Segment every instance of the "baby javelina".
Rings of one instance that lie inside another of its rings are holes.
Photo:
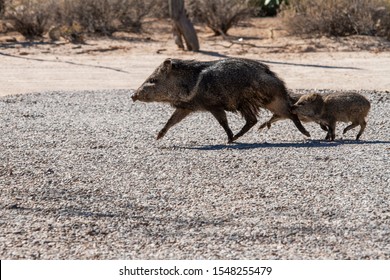
[[[338,93],[323,95],[315,93],[303,95],[292,107],[292,112],[303,116],[323,125],[328,127],[328,133],[325,139],[333,141],[335,138],[335,134],[336,122],[353,122],[349,125],[343,130],[343,135],[349,130],[359,125],[360,125],[360,130],[356,137],[358,141],[366,126],[366,120],[365,120],[370,108],[370,102],[363,96],[359,94],[351,92],[341,92],[343,93]]]
[[[261,124],[258,129],[261,130],[266,127],[269,129],[271,128],[272,123],[274,123],[278,121],[286,119],[285,118],[285,117],[277,115],[278,114],[273,114],[269,120]],[[291,104],[295,104],[303,95],[304,94],[293,93],[295,92],[289,92],[288,94]],[[315,120],[313,120],[302,115],[297,114],[299,115],[297,115],[301,122],[311,122]],[[328,131],[328,127],[327,127],[322,124],[320,124],[320,126],[324,131]]]
[[[191,113],[198,111],[208,111],[214,116],[225,131],[228,137],[228,143],[232,142],[243,135],[257,123],[257,116],[261,108],[267,109],[281,117],[291,119],[299,130],[306,136],[310,136],[295,114],[291,113],[291,105],[284,82],[264,64],[254,60],[235,58],[229,58],[221,60],[204,62],[175,59],[166,59],[151,75],[132,96],[133,101],[156,102],[164,102],[172,105],[176,110],[158,134],[156,139],[161,139],[171,127],[178,123]],[[235,136],[230,129],[225,111],[238,112],[245,118],[246,123]]]

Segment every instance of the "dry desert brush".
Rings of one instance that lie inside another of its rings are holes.
[[[124,31],[139,32],[142,28],[142,21],[146,16],[150,14],[154,6],[155,0],[144,1],[140,0],[65,0],[65,8],[62,17],[69,23],[76,21],[81,25],[85,32],[104,35],[111,35],[117,31]]]
[[[64,28],[71,28],[76,25],[84,33],[103,35],[111,35],[117,31],[140,32],[142,28],[142,20],[152,12],[156,0],[62,0],[58,1],[54,0],[9,0],[10,5],[7,5],[6,17],[14,23],[15,29],[27,38],[32,39],[43,36],[52,26]]]
[[[22,34],[26,39],[30,39],[41,38],[48,29],[53,15],[52,11],[54,10],[55,1],[35,0],[23,0],[19,1],[12,1],[7,5],[6,14],[6,18],[12,21],[14,26],[15,30]]]
[[[204,23],[217,35],[226,35],[229,29],[237,24],[241,21],[249,17],[252,13],[254,8],[250,1],[246,0],[215,0],[211,1],[205,0],[190,0],[187,5],[187,9],[190,15],[194,20],[196,22]]]
[[[285,7],[283,14],[285,21],[286,28],[293,34],[303,35],[304,34],[313,34],[331,36],[368,35],[390,36],[390,0],[323,0],[319,1],[299,0],[290,0],[289,5]]]

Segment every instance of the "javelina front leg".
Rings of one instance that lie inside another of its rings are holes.
[[[219,123],[224,129],[228,137],[228,143],[232,143],[233,141],[233,133],[228,125],[228,123],[226,113],[224,110],[212,109],[214,110],[209,110],[218,121]]]
[[[327,138],[326,140],[334,141],[335,139],[336,122],[337,121],[334,121],[330,122],[330,123],[328,127],[329,127]]]
[[[244,116],[244,117],[246,121],[245,125],[242,128],[233,138],[233,141],[237,139],[246,133],[251,128],[257,123],[257,119],[255,115],[249,114],[247,115]]]
[[[308,137],[310,137],[310,133],[304,128],[297,115],[293,114],[292,115],[291,113],[290,118],[294,123],[297,128],[298,128],[301,133]]]
[[[192,112],[191,110],[178,108],[179,109],[176,109],[168,121],[158,134],[157,136],[157,140],[161,139],[171,127],[178,123],[182,120]]]
[[[331,133],[330,129],[329,129],[326,135],[325,140],[331,140]]]
[[[327,125],[320,123],[320,126],[322,130],[327,131],[327,133],[325,139],[326,140],[330,140],[330,135],[331,137],[329,127]]]
[[[325,131],[328,131],[329,130],[328,126],[324,125],[325,124],[320,124],[321,129]]]

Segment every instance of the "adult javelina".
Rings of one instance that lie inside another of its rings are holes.
[[[166,59],[151,75],[132,96],[133,101],[139,100],[146,102],[166,102],[171,104],[176,110],[163,128],[158,134],[157,139],[162,138],[171,127],[182,120],[191,113],[197,111],[210,111],[227,133],[229,143],[243,135],[253,126],[257,123],[257,116],[261,107],[266,108],[279,115],[291,119],[303,134],[310,136],[300,122],[297,116],[291,113],[291,105],[288,100],[287,93],[284,83],[264,64],[253,60],[233,58],[229,58],[224,60],[203,62],[174,59]],[[238,112],[245,118],[246,122],[240,131],[234,136],[229,127],[225,111]]]
[[[326,139],[333,141],[335,138],[335,129],[337,121],[346,122],[353,122],[349,125],[343,130],[343,135],[349,130],[359,125],[360,125],[360,130],[356,137],[358,141],[366,126],[366,121],[365,119],[370,109],[370,102],[363,96],[359,94],[351,92],[342,92],[340,93],[329,94],[324,96],[316,93],[303,95],[293,106],[293,111],[310,119],[328,127],[329,129]]]

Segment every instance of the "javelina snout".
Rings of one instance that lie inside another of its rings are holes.
[[[311,94],[307,94],[302,96],[296,103],[292,105],[292,112],[296,114],[301,114],[299,115],[305,116],[309,118],[318,119],[318,115],[320,115],[322,111],[324,104],[324,100],[328,97],[315,93]]]
[[[161,139],[171,127],[178,123],[191,113],[198,111],[208,111],[216,118],[227,134],[229,143],[239,138],[252,128],[257,122],[257,116],[261,108],[268,109],[278,116],[291,119],[300,131],[307,136],[311,136],[302,125],[297,116],[291,113],[289,100],[284,83],[266,65],[254,60],[233,58],[223,59],[224,60],[202,62],[174,59],[166,59],[150,76],[133,95],[131,99],[147,102],[167,102],[176,109],[156,138]],[[227,120],[226,111],[239,112],[247,122],[235,136],[231,130]]]
[[[138,99],[137,95],[137,91],[133,90],[131,90],[130,95],[131,99],[132,97],[133,102],[137,101]]]
[[[156,86],[154,83],[147,81],[139,88],[135,91],[133,93],[131,96],[131,97],[134,102],[138,100],[138,101],[149,102],[155,101],[156,99],[155,94],[156,96],[155,90],[156,92]]]

